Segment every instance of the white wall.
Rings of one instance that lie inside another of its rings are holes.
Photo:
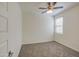
[[[18,56],[19,52],[21,48],[21,43],[22,45],[21,41],[22,43],[22,22],[21,24],[22,20],[21,15],[21,10],[18,3],[14,3],[10,2],[9,4],[8,2],[8,39],[9,39],[8,43],[9,47],[8,45],[8,51],[10,51],[10,50],[14,53],[13,56]]]
[[[64,34],[62,35],[55,33],[55,41],[56,41],[71,48],[79,52],[79,5],[77,6],[75,6],[75,7],[68,10],[56,16],[56,18],[63,16],[64,18]]]
[[[23,44],[35,43],[44,42],[52,41],[53,40],[52,35],[53,37],[53,18],[49,16],[45,16],[36,14],[30,14],[32,13],[28,14],[26,13],[25,15],[24,13],[23,26]]]
[[[53,18],[50,15],[47,15],[47,14],[41,14],[41,12],[39,12],[39,10],[37,6],[38,4],[35,3],[24,3],[21,6],[22,7],[22,15],[23,15],[23,44],[32,44],[32,43],[48,42],[48,41],[53,41]],[[36,4],[36,8],[34,6]],[[34,9],[33,8],[34,8]],[[37,9],[36,9],[37,8]]]

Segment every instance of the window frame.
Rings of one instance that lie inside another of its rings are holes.
[[[63,34],[63,22],[65,21],[63,19],[65,18],[62,16],[61,17],[55,18],[55,33],[57,33],[57,34]],[[62,24],[60,23],[59,25],[58,24],[56,25],[56,20],[58,20],[62,18]],[[61,30],[60,31],[57,31],[57,28],[60,28]],[[61,28],[60,27],[61,27]]]

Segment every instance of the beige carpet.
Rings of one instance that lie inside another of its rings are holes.
[[[79,57],[79,53],[67,47],[65,47],[65,46],[60,44],[56,42],[47,42],[45,43],[41,43],[33,44],[23,45],[19,55],[19,57]]]

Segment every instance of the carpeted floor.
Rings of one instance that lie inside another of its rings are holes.
[[[79,53],[69,48],[64,46],[65,45],[62,45],[56,42],[45,42],[47,43],[43,43],[31,44],[23,45],[19,55],[19,57],[79,57]]]

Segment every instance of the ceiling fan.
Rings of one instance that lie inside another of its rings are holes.
[[[47,8],[43,7],[38,8],[46,11],[41,12],[43,13],[41,14],[46,13],[52,13],[54,9],[59,9],[63,8],[63,6],[55,7],[55,6],[57,2],[48,2],[47,5],[48,3],[48,7]]]

